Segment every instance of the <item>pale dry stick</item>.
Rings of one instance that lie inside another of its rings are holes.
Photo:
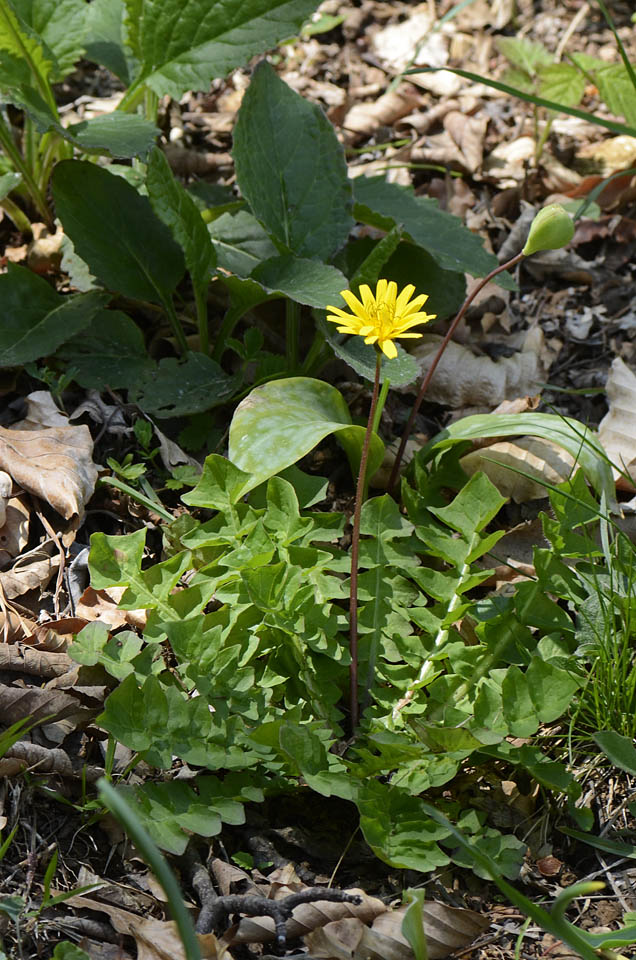
[[[431,380],[442,356],[464,314],[478,293],[498,274],[513,267],[525,258],[525,254],[521,252],[510,260],[496,268],[483,278],[479,282],[466,298],[441,343],[422,384],[401,439],[400,445],[393,465],[387,488],[389,493],[393,495],[399,469],[407,442],[413,427],[414,422]]]
[[[582,7],[577,12],[559,42],[555,52],[555,60],[560,62],[564,50],[571,37],[576,31],[588,15],[590,11],[590,7],[588,3],[584,3]]]
[[[374,385],[368,421],[362,451],[357,485],[353,519],[351,550],[350,607],[350,654],[351,658],[350,673],[350,716],[351,734],[355,735],[358,719],[358,642],[357,619],[358,593],[358,565],[361,511],[365,485],[366,470],[374,418],[379,392],[382,355],[378,349],[377,355]]]
[[[54,598],[54,610],[56,617],[60,617],[60,612],[59,597],[63,582],[66,559],[64,548],[56,532],[42,512],[36,506],[35,512],[42,525],[54,543],[58,550],[59,556],[59,565],[55,591]]]

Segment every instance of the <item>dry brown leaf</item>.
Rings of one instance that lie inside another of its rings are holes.
[[[511,356],[495,361],[486,356],[475,356],[467,347],[451,341],[442,357],[428,388],[427,397],[431,401],[446,405],[454,409],[473,406],[491,409],[506,399],[514,399],[520,395],[537,393],[537,384],[546,381],[547,372],[542,356],[543,339],[540,331],[532,336],[532,349],[525,349]],[[416,383],[419,389],[419,380],[425,376],[441,342],[441,337],[430,334],[423,337],[412,352],[423,373]]]
[[[37,427],[37,417],[62,416],[59,411],[41,410],[41,402],[38,397],[35,402],[31,402],[28,416],[23,422],[13,425],[11,429],[0,427],[0,468],[8,473],[19,486],[46,501],[66,519],[83,513],[85,503],[93,493],[98,473],[92,459],[93,443],[88,427],[68,425],[43,428]]]
[[[434,19],[428,10],[422,10],[421,5],[413,14],[401,23],[390,25],[376,33],[371,40],[375,54],[386,63],[391,72],[397,74],[409,65],[445,67],[449,59],[447,36],[441,31],[433,31]],[[441,96],[453,96],[466,82],[453,74],[443,71],[438,72],[417,74],[410,76],[412,82]]]
[[[525,179],[527,175],[527,165],[534,159],[535,147],[534,137],[529,136],[522,136],[511,142],[498,144],[486,158],[483,165],[483,171],[489,178],[497,180],[499,187],[511,187]]]
[[[37,274],[46,274],[60,267],[61,255],[61,246],[64,236],[63,232],[60,228],[52,234],[44,223],[31,223],[33,238],[28,246],[27,257],[27,266]]]
[[[83,593],[76,607],[76,615],[89,621],[101,621],[115,629],[125,624],[142,629],[146,627],[147,610],[123,610],[118,607],[118,603],[127,587],[112,587],[107,590],[95,590],[89,586]]]
[[[41,590],[49,581],[58,568],[60,560],[59,554],[52,556],[48,555],[45,548],[41,548],[23,557],[19,557],[10,570],[0,571],[0,587],[5,597],[11,599],[21,596],[32,590]]]
[[[347,113],[342,124],[344,129],[359,135],[370,135],[382,126],[389,126],[409,114],[421,104],[421,95],[414,91],[413,87],[408,87],[398,92],[387,92],[374,102],[355,104]]]
[[[4,503],[5,513],[3,524],[0,528],[0,568],[5,566],[13,559],[19,555],[28,542],[30,514],[23,497],[12,497]]]
[[[38,722],[45,718],[53,715],[59,718],[77,714],[87,717],[94,715],[95,711],[89,711],[78,702],[77,698],[53,689],[42,689],[35,687],[6,686],[0,686],[0,722],[8,725],[27,716]]]
[[[575,466],[575,460],[566,450],[551,441],[537,437],[523,437],[513,442],[501,441],[471,452],[461,458],[460,464],[469,476],[481,471],[489,478],[502,495],[519,503],[547,497],[548,493],[545,484],[557,485],[571,476]],[[529,477],[515,471],[523,471]]]
[[[584,161],[576,164],[582,171],[588,174],[593,173],[606,177],[623,170],[633,167],[636,162],[636,138],[624,134],[604,140],[583,144],[577,152],[577,161]]]
[[[11,477],[6,473],[0,470],[0,532],[6,521],[6,509],[11,497],[13,483]]]
[[[57,748],[49,748],[27,741],[19,741],[7,750],[0,760],[0,776],[9,777],[18,775],[28,770],[37,769],[38,774],[48,774],[71,778],[84,778],[89,782],[94,783],[105,774],[103,768],[85,764],[82,758],[76,758],[75,764],[64,750]]]
[[[476,912],[463,908],[452,907],[437,901],[424,901],[422,908],[424,929],[430,960],[441,960],[471,943],[480,934],[490,926],[490,921]],[[413,957],[411,949],[401,932],[401,928],[407,905],[377,917],[373,924],[372,931],[405,946],[408,950],[408,956]]]
[[[219,858],[214,858],[210,864],[210,869],[214,876],[217,887],[222,897],[237,892],[234,884],[243,884],[241,892],[245,893],[246,891],[255,892],[255,885],[252,879],[248,873],[240,868]]]
[[[136,914],[118,907],[79,895],[65,901],[70,905],[78,909],[87,909],[107,914],[117,932],[134,938],[137,946],[137,960],[186,960],[186,956],[174,922],[143,918]],[[199,935],[198,940],[203,960],[232,960],[226,945],[212,934]]]
[[[488,119],[486,115],[469,116],[459,111],[450,111],[444,118],[444,126],[446,130],[460,149],[465,165],[469,172],[474,173],[481,167],[483,156],[483,144],[488,123]]]
[[[636,376],[620,357],[613,360],[606,383],[606,388],[609,410],[600,423],[598,436],[612,464],[612,468],[617,486],[626,489],[633,489],[621,475],[621,470],[625,471],[636,483]]]
[[[4,670],[48,678],[61,676],[75,665],[67,653],[55,653],[36,649],[31,646],[21,643],[0,643],[0,670]]]
[[[301,904],[293,910],[292,917],[287,923],[287,934],[290,939],[303,936],[316,928],[346,917],[354,917],[366,924],[388,908],[381,900],[369,896],[360,889],[351,889],[344,892],[360,896],[362,900],[361,905],[324,901]],[[275,934],[273,918],[268,917],[243,917],[231,940],[231,944],[238,943],[265,942],[274,939]],[[294,891],[290,889],[281,888],[277,892],[277,900]]]

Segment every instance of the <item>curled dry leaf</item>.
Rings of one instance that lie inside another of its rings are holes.
[[[130,911],[90,898],[79,895],[70,898],[67,903],[77,909],[87,909],[107,914],[117,932],[134,938],[137,946],[137,960],[186,960],[186,955],[174,922],[169,922],[152,919],[146,919]],[[227,947],[212,934],[198,935],[199,946],[202,960],[231,960]]]
[[[375,101],[355,104],[347,113],[343,121],[342,125],[345,130],[359,135],[370,135],[382,126],[390,126],[396,121],[408,115],[421,104],[421,96],[413,91],[413,87],[408,87],[406,92],[402,91],[388,92],[384,94]]]
[[[0,470],[0,532],[6,521],[6,510],[11,497],[13,483],[11,477],[6,473]]]
[[[118,603],[127,587],[112,587],[107,590],[103,589],[97,590],[91,587],[87,587],[82,594],[76,606],[75,611],[78,616],[90,622],[98,620],[105,623],[114,629],[126,624],[143,630],[146,624],[147,610],[124,610],[119,608]]]
[[[22,718],[29,717],[38,722],[49,716],[66,717],[72,715],[83,715],[87,719],[97,711],[89,711],[78,702],[77,698],[54,689],[42,689],[35,687],[26,687],[0,686],[0,722],[9,725]]]
[[[42,548],[31,552],[25,557],[18,558],[11,569],[0,572],[0,586],[6,598],[11,599],[25,594],[32,590],[39,590],[45,586],[59,566],[59,555],[50,556],[44,544]]]
[[[636,484],[636,377],[622,359],[617,357],[613,361],[606,384],[606,388],[609,410],[599,425],[599,438],[612,464],[612,468],[618,487],[625,489],[634,489],[621,473],[627,473]]]
[[[561,447],[550,441],[536,437],[524,437],[513,442],[503,441],[471,452],[460,460],[460,464],[469,476],[480,471],[486,474],[502,495],[519,503],[545,498],[548,494],[545,484],[556,485],[571,476],[575,466],[575,459]]]
[[[413,960],[414,955],[411,947],[401,931],[406,905],[395,910],[384,912],[376,918],[370,928],[356,918],[337,921],[310,933],[305,940],[312,956],[319,960]],[[424,902],[423,907],[424,928],[430,960],[441,960],[470,943],[489,926],[489,921],[475,912],[461,908],[450,907],[438,902]]]
[[[30,514],[23,497],[12,497],[4,502],[4,521],[0,528],[0,570],[12,560],[19,555],[28,542]]]
[[[15,424],[9,429],[0,427],[0,468],[8,473],[19,486],[47,502],[66,519],[83,514],[85,504],[93,492],[98,473],[92,459],[93,443],[88,427],[68,425],[68,421],[57,410],[53,411],[47,403],[42,410],[42,399],[36,396],[36,401],[29,397],[29,413],[25,420]],[[57,421],[61,416],[66,424],[41,428],[37,424],[52,417]]]
[[[24,673],[45,678],[61,676],[74,666],[73,660],[65,653],[57,653],[40,650],[28,645],[20,643],[0,643],[0,670]]]
[[[0,759],[0,776],[10,777],[19,775],[30,769],[35,768],[39,774],[48,774],[70,778],[85,778],[88,782],[95,783],[104,773],[103,768],[85,764],[84,758],[76,757],[74,762],[65,751],[59,748],[49,748],[26,741],[19,741],[9,748]]]
[[[476,356],[465,346],[451,341],[442,357],[429,386],[427,394],[428,399],[455,409],[465,407],[480,407],[491,409],[507,399],[514,399],[520,395],[536,393],[538,383],[545,382],[547,373],[543,357],[542,336],[532,338],[531,349],[525,349],[511,356],[495,361],[486,356]],[[442,338],[434,335],[425,335],[412,352],[421,369],[421,376],[416,383],[417,388],[426,374],[437,351]]]
[[[333,921],[352,916],[363,923],[370,923],[374,918],[387,909],[381,900],[369,896],[360,889],[349,889],[346,893],[360,896],[363,902],[359,905],[348,903],[321,901],[302,904],[295,908],[291,918],[287,924],[287,934],[290,939],[302,936]],[[231,940],[231,944],[240,943],[265,942],[274,939],[274,920],[268,917],[244,917],[241,921]],[[282,887],[276,891],[276,900],[294,891]]]

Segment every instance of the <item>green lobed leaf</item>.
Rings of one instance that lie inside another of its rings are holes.
[[[202,296],[209,283],[211,271],[216,263],[215,253],[208,230],[196,205],[185,189],[175,178],[165,154],[156,146],[152,151],[148,160],[146,180],[150,202],[156,214],[162,222],[168,226],[175,240],[182,249],[195,292]]]
[[[291,90],[276,74],[269,64],[262,62],[255,71],[240,108],[234,134],[234,157],[238,183],[254,214],[281,248],[302,257],[328,260],[345,242],[354,223],[351,215],[352,197],[343,150],[332,126],[319,108]]]
[[[623,64],[606,64],[592,72],[601,97],[613,113],[624,117],[631,126],[636,128],[636,93],[628,72]]]
[[[539,94],[547,99],[559,102],[567,106],[575,106],[581,101],[585,89],[586,81],[585,75],[573,65],[559,63],[542,67],[539,71]]]
[[[83,55],[86,30],[86,17],[88,6],[85,0],[11,0],[11,5],[22,21],[29,26],[55,58],[55,65],[50,78],[54,82],[59,82],[71,72],[75,64]]]
[[[207,89],[212,78],[225,76],[234,69],[245,64],[253,56],[273,48],[281,41],[295,35],[318,4],[315,0],[226,0],[222,3],[210,4],[209,0],[194,0],[185,6],[178,0],[156,0],[151,4],[133,0],[127,3],[129,30],[134,50],[142,62],[143,81],[160,96],[168,95],[178,100],[186,91]]]
[[[160,418],[185,416],[205,411],[229,399],[234,393],[236,381],[224,372],[216,361],[204,354],[191,352],[182,360],[173,357],[163,358],[155,369],[148,370],[133,391],[134,400],[146,411]]]
[[[39,85],[46,82],[52,71],[53,65],[53,58],[51,52],[47,50],[41,40],[35,33],[17,14],[9,2],[5,0],[0,6],[0,51],[5,51],[16,60],[26,62],[31,73],[32,81]],[[0,87],[3,87],[2,70],[0,68]]]
[[[105,169],[85,161],[69,160],[57,164],[52,177],[53,192],[57,214],[78,255],[87,263],[93,274],[110,288],[132,298],[162,303],[173,292],[184,272],[184,260],[180,249],[173,240],[169,230],[155,215],[147,198],[143,197],[121,177],[114,176]]]
[[[230,427],[229,458],[237,466],[252,477],[244,493],[299,460],[329,434],[335,433],[341,441],[352,465],[359,459],[364,428],[351,425],[350,413],[339,391],[325,382],[306,377],[296,377],[271,382],[255,388],[237,407]],[[383,459],[383,444],[377,435],[372,435],[368,471],[371,476]]]
[[[439,209],[436,201],[428,198],[416,197],[411,188],[406,188],[386,182],[382,177],[357,177],[352,182],[355,202],[354,215],[363,222],[389,230],[394,224],[400,224],[416,243],[423,247],[442,268],[461,273],[467,272],[474,276],[483,276],[499,265],[497,259],[484,248],[482,240],[468,230],[459,218]]]
[[[0,277],[0,297],[3,307],[3,319],[0,328],[0,366],[18,366],[51,354],[65,341],[87,327],[109,299],[108,293],[92,292],[71,296],[61,296],[43,279],[26,268],[9,265],[8,272]]]
[[[513,64],[532,76],[536,73],[538,68],[543,66],[552,65],[554,61],[552,56],[542,43],[533,41],[522,37],[500,37],[496,38],[495,44],[498,50]]]

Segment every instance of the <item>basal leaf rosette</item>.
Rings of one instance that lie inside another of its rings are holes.
[[[366,344],[374,344],[390,359],[397,357],[397,350],[393,341],[397,338],[419,338],[423,334],[411,331],[413,327],[435,319],[436,315],[424,313],[421,309],[429,297],[423,294],[411,299],[416,287],[410,283],[398,294],[397,283],[382,278],[377,282],[375,295],[367,284],[363,284],[359,291],[360,299],[348,290],[341,291],[341,295],[350,309],[351,313],[330,305],[326,308],[333,313],[327,315],[326,320],[339,324],[338,329],[341,333],[363,336]]]

